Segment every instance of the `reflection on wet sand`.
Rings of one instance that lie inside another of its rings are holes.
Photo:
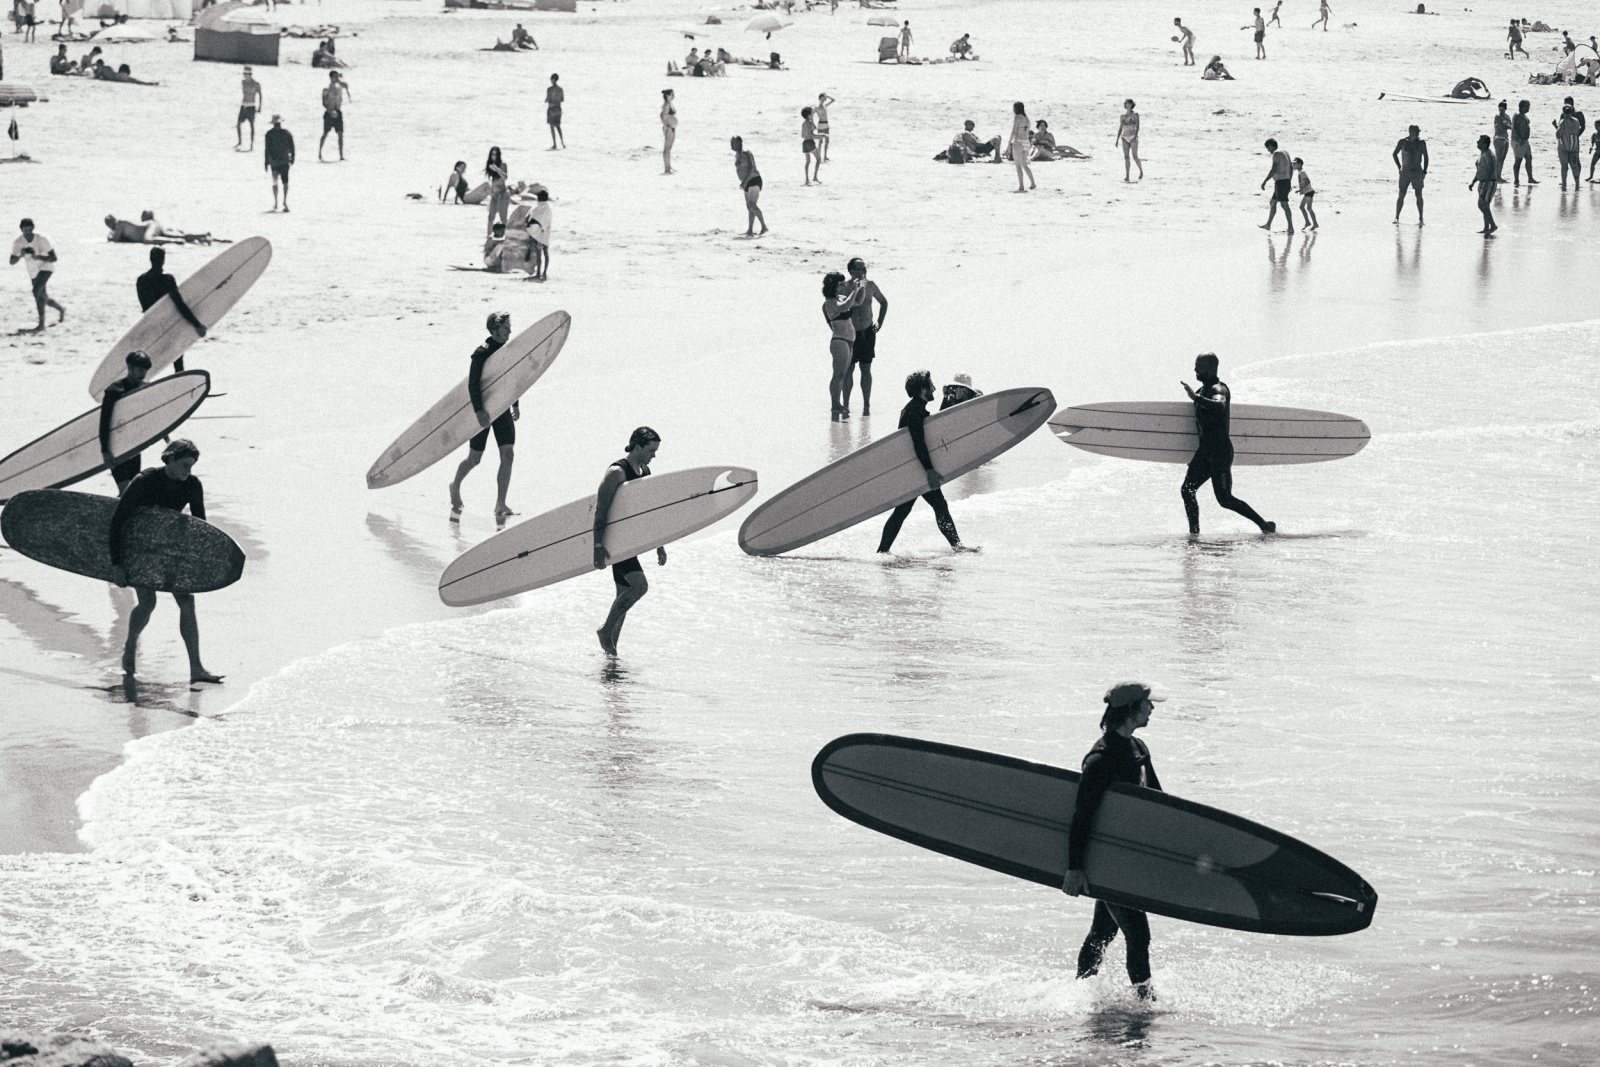
[[[444,570],[449,562],[435,554],[431,547],[409,534],[398,521],[369,511],[366,518],[367,531],[375,537],[388,553],[408,571],[432,582]]]

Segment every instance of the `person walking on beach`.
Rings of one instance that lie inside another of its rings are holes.
[[[497,216],[501,223],[507,223],[510,203],[510,192],[507,184],[509,173],[508,167],[503,160],[502,151],[498,146],[492,146],[488,153],[484,172],[489,184],[489,192],[487,197],[488,215],[486,233],[492,233]]]
[[[859,366],[863,417],[870,416],[870,404],[873,381],[872,368],[876,353],[876,338],[886,318],[889,303],[876,283],[867,277],[867,266],[859,257],[850,259],[847,269],[853,282],[865,296],[852,312],[852,325],[855,331],[855,340],[852,345],[850,364],[844,378],[842,400],[845,413],[849,414],[855,367]],[[875,301],[879,307],[875,323],[872,305]]]
[[[820,160],[825,163],[828,159],[828,151],[830,139],[830,126],[827,108],[837,101],[824,92],[818,94],[818,102],[813,109],[813,117],[815,124],[815,136],[817,141]]]
[[[1491,138],[1487,135],[1481,135],[1478,140],[1479,155],[1474,178],[1468,187],[1471,191],[1475,186],[1478,191],[1478,206],[1484,221],[1484,228],[1478,232],[1487,238],[1494,236],[1498,227],[1494,220],[1492,212],[1492,202],[1497,181],[1496,164],[1491,148]]]
[[[1510,22],[1507,38],[1509,43],[1509,49],[1505,56],[1509,59],[1514,59],[1516,53],[1520,51],[1525,58],[1530,58],[1528,54],[1523,47],[1523,34],[1518,20],[1514,17]]]
[[[1143,177],[1142,164],[1138,154],[1138,145],[1140,125],[1140,116],[1136,113],[1134,100],[1130,98],[1124,101],[1124,111],[1120,118],[1115,143],[1120,145],[1123,151],[1125,167],[1125,182],[1131,181],[1131,166],[1137,164],[1141,181]]]
[[[1099,725],[1103,733],[1084,758],[1069,825],[1067,868],[1061,890],[1071,896],[1081,896],[1090,890],[1085,867],[1090,838],[1098,810],[1111,784],[1117,782],[1162,791],[1148,747],[1132,734],[1148,725],[1155,703],[1165,699],[1142,682],[1123,682],[1109,688],[1102,699],[1106,706]],[[1145,911],[1097,899],[1090,931],[1080,949],[1076,976],[1081,980],[1097,975],[1106,948],[1121,930],[1126,943],[1126,967],[1130,982],[1141,1000],[1153,1000],[1149,959],[1150,931]]]
[[[1281,22],[1279,16],[1279,12],[1282,5],[1282,0],[1276,0],[1267,23],[1268,26],[1277,25],[1281,28]]]
[[[329,84],[322,90],[322,100],[324,111],[323,130],[318,149],[318,159],[323,162],[323,147],[330,132],[336,133],[340,161],[344,161],[344,124],[342,114],[342,104],[346,98],[351,98],[349,86],[342,79],[338,70],[329,70]]]
[[[552,211],[547,190],[541,188],[535,195],[536,203],[529,215],[529,230],[532,243],[536,270],[532,276],[534,280],[547,281],[548,275],[552,226]]]
[[[487,318],[488,338],[472,353],[467,385],[470,402],[481,429],[470,441],[467,456],[461,463],[449,488],[451,507],[450,522],[459,522],[463,507],[460,488],[464,479],[482,460],[492,430],[499,454],[495,519],[499,527],[513,514],[506,501],[512,470],[516,432],[515,421],[520,418],[519,405],[514,401],[509,410],[491,416],[484,406],[482,374],[488,359],[508,341],[511,335],[510,315],[505,312],[493,312]]]
[[[1567,174],[1570,168],[1575,187],[1581,183],[1582,172],[1581,163],[1581,137],[1583,126],[1569,96],[1560,118],[1552,121],[1557,137],[1561,187],[1562,191],[1567,191]]]
[[[1325,33],[1328,29],[1329,19],[1332,13],[1327,0],[1320,0],[1319,5],[1319,19],[1315,21],[1311,24],[1311,28],[1315,29],[1320,22]]]
[[[763,183],[752,153],[744,149],[742,137],[735,136],[730,139],[730,146],[735,155],[736,172],[743,192],[748,218],[746,237],[755,237],[769,232],[759,205],[759,199]],[[758,220],[762,227],[759,235],[753,231]]]
[[[651,473],[649,465],[659,450],[661,439],[659,434],[648,426],[640,426],[631,433],[625,457],[610,465],[598,489],[593,532],[595,570],[611,564],[616,594],[605,622],[596,633],[603,651],[609,656],[615,656],[621,629],[629,611],[648,591],[648,582],[639,559],[635,557],[613,562],[603,544],[614,496],[623,483],[647,476]],[[664,566],[668,560],[664,547],[656,547],[658,566]]]
[[[1261,13],[1261,8],[1253,8],[1253,23],[1242,26],[1240,30],[1248,30],[1253,29],[1256,52],[1255,58],[1263,61],[1266,57],[1264,46],[1265,22]]]
[[[202,338],[206,336],[207,329],[194,314],[182,295],[175,277],[165,272],[164,267],[166,252],[162,247],[151,248],[149,255],[150,269],[136,278],[136,294],[142,311],[148,311],[164,297],[169,298],[180,315]],[[174,373],[180,373],[185,369],[181,355],[174,363]]]
[[[1512,121],[1508,111],[1508,102],[1503,100],[1499,102],[1497,112],[1493,120],[1493,145],[1497,166],[1497,182],[1503,183],[1504,179],[1503,171],[1504,163],[1510,151],[1510,134]]]
[[[1529,186],[1539,183],[1532,177],[1531,162],[1531,124],[1529,119],[1530,101],[1521,99],[1517,115],[1513,117],[1511,129],[1511,144],[1513,156],[1513,171],[1514,187],[1519,186],[1522,167],[1525,165]]]
[[[1194,404],[1198,437],[1197,450],[1189,465],[1180,491],[1188,520],[1191,541],[1199,537],[1199,510],[1196,494],[1209,478],[1218,504],[1243,516],[1256,524],[1263,533],[1270,534],[1276,531],[1276,524],[1263,519],[1250,505],[1232,494],[1232,469],[1234,454],[1230,433],[1231,391],[1218,377],[1219,359],[1212,352],[1197,356],[1194,367],[1195,376],[1202,384],[1198,392],[1183,381],[1184,390]]]
[[[1195,37],[1192,31],[1181,23],[1181,17],[1176,17],[1173,21],[1174,25],[1180,32],[1181,49],[1185,66],[1195,65],[1194,48]]]
[[[910,51],[912,40],[912,34],[908,20],[903,23],[899,36],[899,42],[898,57],[903,60],[910,58]]]
[[[845,287],[846,276],[837,272],[829,272],[823,280],[822,291],[825,299],[821,310],[831,332],[829,348],[832,366],[829,388],[831,418],[835,421],[849,417],[849,409],[843,398],[849,377],[856,334],[853,323],[854,313],[866,300],[866,289],[857,281]]]
[[[1591,135],[1591,150],[1590,171],[1587,183],[1596,183],[1595,170],[1597,162],[1600,162],[1600,125],[1597,125]]]
[[[1264,190],[1268,181],[1273,182],[1274,188],[1269,208],[1269,218],[1258,227],[1269,231],[1281,203],[1288,233],[1293,234],[1292,213],[1289,204],[1292,174],[1292,162],[1287,152],[1280,149],[1277,140],[1269,138],[1263,145],[1271,154],[1271,163],[1268,175],[1261,182],[1260,188]]]
[[[253,151],[256,128],[255,119],[259,108],[263,105],[264,99],[260,84],[255,80],[251,66],[244,66],[242,73],[242,100],[236,122],[236,151]],[[243,125],[249,123],[250,133],[250,143],[248,148],[243,146]]]
[[[282,189],[282,210],[288,213],[289,173],[295,159],[295,148],[292,134],[281,126],[281,115],[274,114],[271,119],[271,125],[264,138],[264,166],[270,173],[274,199],[274,213],[278,210],[280,184]]]
[[[1318,224],[1313,205],[1315,190],[1309,177],[1304,168],[1304,161],[1297,156],[1292,162],[1292,166],[1298,177],[1298,191],[1301,198],[1300,207],[1304,228],[1308,230],[1318,230]]]
[[[137,475],[124,489],[111,518],[109,530],[109,548],[114,583],[125,588],[129,583],[125,565],[124,526],[141,507],[156,507],[181,512],[186,506],[193,517],[204,520],[206,516],[202,484],[191,472],[200,455],[199,448],[186,438],[171,441],[161,454],[162,467],[151,468]],[[224,676],[211,673],[202,665],[194,595],[190,593],[172,593],[180,612],[179,630],[188,655],[191,683],[221,683]],[[136,586],[137,604],[131,614],[122,659],[123,674],[130,677],[136,674],[137,643],[158,602],[155,589]]]
[[[561,127],[564,90],[559,86],[559,74],[551,74],[550,84],[546,91],[547,123],[550,129],[552,139],[551,150],[556,150],[558,138],[560,148],[565,148],[564,135]]]
[[[1394,223],[1398,224],[1400,215],[1408,188],[1413,191],[1417,210],[1419,226],[1423,224],[1424,203],[1423,198],[1423,189],[1429,164],[1429,157],[1426,141],[1420,138],[1420,127],[1411,124],[1408,128],[1408,135],[1397,142],[1392,157],[1399,174],[1399,188]]]
[[[65,308],[48,295],[47,286],[57,260],[57,256],[52,244],[43,234],[36,232],[32,218],[22,218],[19,224],[20,236],[14,240],[9,259],[11,266],[23,261],[30,278],[30,283],[38,314],[38,325],[33,329],[22,332],[37,333],[46,329],[46,307],[52,307],[58,311],[58,325],[65,319]]]
[[[1019,185],[1017,192],[1024,192],[1037,187],[1029,163],[1032,151],[1032,125],[1026,114],[1024,102],[1016,101],[1013,106],[1013,123],[1010,139],[1011,158],[1016,168]],[[1024,189],[1023,180],[1026,175],[1028,186]]]
[[[664,89],[662,93],[663,101],[660,115],[663,134],[663,147],[664,175],[674,174],[671,164],[671,152],[675,139],[678,120],[675,105],[675,92],[671,89]]]
[[[812,117],[813,111],[809,106],[801,110],[802,121],[801,133],[803,160],[805,171],[804,185],[812,186],[814,173],[816,182],[820,184],[820,175],[821,153],[816,140],[815,125]]]
[[[907,376],[905,386],[909,401],[902,410],[898,426],[908,430],[914,453],[925,473],[928,489],[921,498],[933,508],[938,528],[952,548],[958,551],[965,550],[940,487],[944,479],[934,468],[925,438],[924,423],[928,416],[927,405],[935,399],[935,388],[930,371],[918,370]],[[914,498],[894,508],[885,524],[877,550],[878,554],[890,552],[905,519],[916,503]]]
[[[125,457],[119,463],[111,450],[111,432],[115,406],[123,397],[141,387],[152,365],[150,358],[142,351],[136,350],[128,353],[125,359],[126,373],[124,377],[109,384],[103,395],[100,414],[98,438],[103,462],[114,480],[120,495],[141,471],[141,453],[135,452]]]

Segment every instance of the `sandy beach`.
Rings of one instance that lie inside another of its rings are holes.
[[[446,522],[452,459],[395,488],[369,492],[361,478],[385,444],[463,375],[488,311],[508,310],[517,329],[558,308],[573,315],[571,341],[523,405],[510,505],[526,517],[590,492],[635,425],[649,423],[665,438],[658,470],[726,462],[758,469],[764,496],[894,427],[906,372],[970,373],[979,389],[1047,385],[1062,406],[1111,399],[1178,399],[1195,352],[1218,351],[1227,376],[1282,384],[1270,361],[1294,357],[1309,396],[1369,420],[1377,453],[1321,470],[1329,495],[1360,494],[1388,437],[1467,424],[1421,393],[1373,408],[1351,365],[1381,379],[1388,361],[1432,360],[1498,343],[1539,346],[1542,328],[1594,321],[1596,186],[1560,193],[1549,122],[1568,93],[1600,120],[1594,88],[1524,85],[1528,70],[1554,68],[1559,33],[1530,35],[1531,62],[1504,60],[1501,12],[1456,10],[1423,17],[1375,0],[1338,4],[1329,33],[1308,30],[1316,5],[1299,0],[1267,36],[1268,61],[1249,59],[1248,4],[902,0],[920,55],[939,56],[960,33],[972,33],[979,61],[910,67],[872,62],[880,30],[854,5],[802,13],[769,41],[740,29],[753,12],[689,0],[580,4],[578,13],[455,11],[407,0],[334,0],[279,8],[283,22],[339,22],[350,87],[345,163],[317,163],[322,72],[308,65],[313,41],[285,39],[283,66],[257,69],[268,115],[280,111],[298,144],[290,214],[274,213],[260,153],[231,151],[239,68],[192,61],[189,45],[108,45],[154,88],[48,76],[53,43],[5,41],[5,75],[51,97],[15,114],[34,164],[0,167],[7,226],[28,214],[61,256],[51,289],[69,317],[40,336],[15,335],[34,315],[21,266],[0,282],[0,380],[7,451],[89,407],[87,377],[139,312],[132,288],[147,249],[105,242],[101,216],[150,210],[181,228],[273,241],[269,272],[186,362],[211,371],[215,393],[183,431],[198,443],[211,517],[247,550],[244,580],[199,602],[205,660],[227,685],[192,690],[167,598],[144,636],[138,692],[124,689],[116,663],[132,595],[0,552],[0,853],[86,852],[79,798],[124,759],[127,742],[221,718],[297,661],[410,639],[396,629],[518,607],[518,601],[455,612],[437,601],[437,574],[459,553],[492,533],[493,458],[468,479],[463,523]],[[439,205],[436,190],[457,158],[475,181],[489,145],[502,146],[513,178],[547,185],[556,215],[549,282],[450,270],[479,262],[484,209]],[[820,277],[859,254],[889,298],[872,419],[826,421],[827,333],[818,313]],[[1484,242],[1468,180],[1494,105],[1380,102],[1378,93],[1441,94],[1465,76],[1482,77],[1497,99],[1531,99],[1539,189],[1499,197],[1500,237]],[[977,524],[987,554],[1032,536],[1022,500],[1105,465],[1041,433],[949,491],[952,501],[995,497]],[[1004,134],[1016,99],[1090,159],[1033,165],[1038,191],[1016,196],[1013,167],[933,162],[968,117],[983,137]],[[1319,231],[1263,234],[1267,136],[1304,160],[1316,183]],[[1393,144],[1414,121],[1431,144],[1427,225],[1393,225]],[[734,68],[726,79],[664,78],[667,61],[709,43],[742,56],[780,50],[786,71]],[[798,111],[824,91],[833,96],[831,153],[819,186],[802,188]],[[681,656],[671,611],[708,612],[670,588],[640,609],[628,637],[656,656]],[[741,134],[761,167],[770,235],[748,242],[728,137]],[[568,636],[503,651],[579,674],[600,669],[600,651]],[[1125,184],[1114,135],[1123,97],[1143,114],[1144,182]],[[1237,81],[1203,83],[1168,41],[1173,13],[1195,29],[1200,60],[1220,52]],[[598,577],[574,583],[557,616],[602,618],[611,584]],[[549,152],[541,94],[553,71],[565,88],[566,151]],[[676,175],[660,174],[660,89],[677,90]],[[1146,516],[1148,537],[1182,540],[1176,482]],[[1593,12],[1565,1],[1528,13],[1587,38]],[[737,515],[684,549],[688,560],[732,552]],[[521,20],[541,47],[522,55],[482,52]],[[749,1048],[719,1060],[717,1042],[657,1062],[767,1062]],[[942,1062],[937,1049],[896,1046],[862,1062]],[[182,279],[218,249],[177,247],[167,268]],[[1594,660],[1592,643],[1563,653],[1563,669]],[[1492,360],[1461,368],[1494,389]],[[418,663],[394,687],[434,685]],[[856,531],[841,551],[866,555],[870,533]],[[349,1062],[390,1062],[377,1042]],[[383,680],[363,676],[365,698],[382,699]],[[111,493],[105,474],[75,488]],[[144,1047],[167,1056],[169,1034]]]

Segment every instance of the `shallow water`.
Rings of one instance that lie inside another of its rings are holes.
[[[26,1027],[86,1027],[146,1056],[170,1056],[216,1035],[262,1035],[291,1063],[945,1064],[1590,1063],[1600,1035],[1600,851],[1597,830],[1595,497],[1588,477],[1600,455],[1595,323],[1366,348],[1239,367],[1231,384],[1251,401],[1345,410],[1368,419],[1375,440],[1359,457],[1326,466],[1239,470],[1235,489],[1286,531],[1265,541],[1203,499],[1204,542],[1183,540],[1178,467],[1113,462],[1061,448],[1061,476],[1045,486],[952,497],[964,537],[983,552],[950,556],[920,505],[893,560],[874,558],[875,522],[778,560],[743,557],[729,533],[676,548],[625,632],[623,660],[607,670],[592,643],[610,588],[600,576],[528,595],[512,610],[401,629],[294,664],[220,719],[146,738],[82,800],[88,854],[0,858],[0,970],[7,1021]],[[1071,977],[1089,905],[896,842],[836,818],[812,794],[808,761],[829,738],[858,729],[915,734],[1074,766],[1094,736],[1099,691],[1126,675],[1155,679],[1173,693],[1146,733],[1168,789],[1298,835],[1355,867],[1381,894],[1372,928],[1333,940],[1265,937],[1154,919],[1155,1011],[1129,999],[1116,947],[1096,981]]]

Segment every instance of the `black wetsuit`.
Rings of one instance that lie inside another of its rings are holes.
[[[967,386],[956,383],[952,383],[943,387],[942,400],[940,407],[941,411],[955,405],[975,398],[982,395],[982,393]]]
[[[614,582],[619,591],[627,587],[629,574],[643,572],[642,565],[637,557],[630,558],[614,563],[612,567]],[[611,466],[619,469],[623,472],[625,482],[648,476],[651,473],[647,464],[641,471],[636,472],[629,461],[625,458],[614,462]]]
[[[1068,868],[1082,871],[1096,813],[1111,782],[1121,782],[1162,790],[1147,747],[1139,740],[1107,730],[1085,756],[1069,832]],[[1091,928],[1079,952],[1078,978],[1096,975],[1105,949],[1121,929],[1126,941],[1126,966],[1131,983],[1141,985],[1150,979],[1149,953],[1150,933],[1145,911],[1097,900]]]
[[[204,330],[202,325],[184,300],[174,277],[153,264],[151,269],[138,277],[136,281],[136,290],[142,311],[147,311],[165,296],[169,296],[179,313],[198,331]],[[183,358],[179,357],[174,364],[174,372],[184,371]]]
[[[483,410],[482,373],[488,358],[504,345],[491,336],[472,353],[468,381],[469,398],[475,411]],[[492,429],[497,446],[513,445],[515,441],[515,423],[512,411],[508,409],[493,420],[491,427],[483,429],[470,440],[469,447],[472,451],[484,452]]]
[[[1197,450],[1188,467],[1181,490],[1191,534],[1199,535],[1199,509],[1195,494],[1207,480],[1211,481],[1217,503],[1224,508],[1234,511],[1265,529],[1267,523],[1248,504],[1232,495],[1232,480],[1231,469],[1234,457],[1229,425],[1232,396],[1224,383],[1203,384],[1198,396],[1209,398],[1221,397],[1221,404],[1196,398],[1194,405],[1199,441]]]
[[[141,387],[132,383],[126,378],[121,378],[108,385],[103,396],[99,424],[99,440],[102,451],[110,451],[110,437],[114,406],[127,394]],[[109,469],[120,491],[140,473],[141,454],[136,451]]]
[[[912,398],[902,410],[898,425],[908,430],[916,457],[925,471],[934,470],[924,435],[924,423],[928,414],[925,401],[920,398]],[[934,488],[921,496],[933,508],[938,527],[952,547],[960,545],[958,532],[941,489]],[[889,552],[905,520],[915,504],[914,499],[895,507],[885,524],[877,551],[881,553]]]
[[[186,505],[194,517],[204,519],[206,515],[202,486],[200,480],[192,474],[182,482],[167,476],[164,466],[144,470],[124,490],[111,519],[109,533],[110,556],[113,563],[119,565],[123,562],[122,529],[128,519],[141,507],[159,507],[181,512]]]

